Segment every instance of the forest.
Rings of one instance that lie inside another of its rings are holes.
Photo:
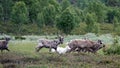
[[[0,32],[8,34],[19,35],[54,35],[59,33],[70,34],[77,34],[75,35],[81,34],[90,33],[88,32],[99,34],[111,33],[115,34],[120,35],[120,0],[0,0]]]

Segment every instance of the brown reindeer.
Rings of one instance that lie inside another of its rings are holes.
[[[5,38],[5,40],[0,40],[0,48],[1,52],[4,50],[10,51],[8,48],[8,43],[10,39],[11,38]]]
[[[103,41],[99,40],[96,42],[94,42],[90,40],[86,40],[76,39],[78,40],[73,40],[68,43],[68,46],[72,49],[68,52],[75,51],[77,48],[78,53],[79,51],[90,52],[95,53],[100,49],[103,47],[105,47],[105,45],[101,42]]]
[[[53,40],[45,39],[39,39],[38,46],[37,44],[36,50],[38,53],[40,49],[45,48],[49,48],[49,50],[50,52],[52,48],[56,50],[57,50],[57,46],[60,44],[63,44],[64,38],[61,36],[59,36],[58,39]]]

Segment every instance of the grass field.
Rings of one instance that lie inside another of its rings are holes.
[[[76,53],[78,52],[63,54],[64,55],[60,55],[56,53],[52,53],[48,52],[50,50],[45,48],[44,48],[38,53],[35,52],[35,47],[37,44],[37,39],[34,39],[38,37],[36,37],[35,36],[33,41],[33,39],[31,40],[28,39],[26,40],[21,41],[23,40],[14,41],[16,40],[11,40],[9,44],[9,49],[11,50],[10,52],[4,51],[2,54],[0,51],[0,68],[120,68],[120,55],[104,55],[102,51],[101,49],[97,54],[85,53]],[[81,38],[84,36],[68,36],[65,38],[65,42],[66,42],[72,39],[77,38]],[[103,41],[106,43],[110,41],[111,41],[111,37],[106,37],[107,39],[108,40],[104,39],[105,40],[107,41]],[[98,37],[94,38],[96,37],[93,34],[90,39],[94,40],[98,39]],[[101,39],[104,37],[100,36],[99,38],[101,38]],[[60,46],[65,46],[65,44],[64,44]],[[32,37],[27,37],[30,38]]]

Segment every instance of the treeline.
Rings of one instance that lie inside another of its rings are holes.
[[[53,34],[60,33],[71,34],[75,34],[74,31],[75,28],[79,33],[76,34],[80,34],[90,32],[99,33],[101,29],[100,24],[103,24],[108,23],[113,24],[113,30],[110,31],[113,32],[119,32],[120,30],[120,0],[0,0],[0,32],[15,34]],[[85,25],[85,29],[81,31],[78,29],[77,28],[84,26],[79,24],[84,23]],[[109,28],[111,28],[110,26]],[[82,32],[83,31],[85,32]]]

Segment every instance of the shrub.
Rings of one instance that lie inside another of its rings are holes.
[[[116,36],[114,39],[113,43],[110,47],[110,48],[105,51],[105,54],[116,54],[120,55],[120,46],[118,37]]]

